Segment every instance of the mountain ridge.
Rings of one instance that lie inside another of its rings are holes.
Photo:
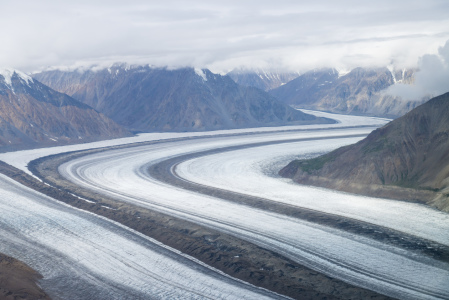
[[[215,74],[206,69],[201,70],[190,68],[171,70],[164,68],[154,68],[147,66],[134,66],[125,68],[121,65],[114,65],[107,69],[92,71],[77,72],[51,71],[32,75],[37,79],[62,92],[67,93],[77,99],[93,107],[128,129],[136,132],[167,131],[196,131],[266,126],[290,125],[312,123],[330,123],[330,120],[305,114],[280,103],[272,96],[256,88],[239,86],[229,77]]]
[[[289,105],[300,108],[325,111],[337,113],[395,118],[403,115],[420,104],[424,103],[426,99],[404,100],[399,97],[395,97],[386,93],[387,88],[397,83],[410,84],[413,82],[413,77],[415,70],[408,70],[406,69],[396,70],[390,67],[372,69],[362,68],[356,68],[348,72],[343,73],[331,68],[314,70],[305,73],[284,85],[270,91],[270,93],[280,101]]]
[[[92,108],[66,95],[53,90],[38,81],[19,71],[9,69],[0,71],[0,148],[10,150],[40,146],[46,146],[73,143],[128,136],[131,134],[109,119]]]
[[[249,87],[255,87],[265,91],[268,91],[283,85],[300,76],[300,72],[295,72],[271,71],[267,71],[263,69],[248,70],[244,69],[235,69],[226,74],[230,77],[238,84]]]
[[[292,178],[295,182],[319,186],[353,193],[404,200],[410,200],[428,204],[438,209],[449,212],[449,92],[432,99],[401,117],[374,131],[364,139],[355,144],[343,147],[326,154],[310,160],[296,160],[291,162],[279,172],[281,176]]]

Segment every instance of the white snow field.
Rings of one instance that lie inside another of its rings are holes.
[[[77,210],[27,188],[0,174],[0,252],[20,259],[40,272],[45,277],[40,283],[53,299],[228,299],[264,299],[281,298],[280,296],[233,279],[220,272],[119,224],[93,214]]]
[[[342,145],[356,142],[356,139],[340,139],[342,140],[316,141],[311,141],[265,146],[209,155],[189,160],[178,165],[175,170],[178,176],[193,182],[218,188],[260,197],[287,204],[316,210],[348,217],[391,228],[443,244],[449,245],[449,214],[441,212],[420,204],[354,195],[346,193],[295,184],[289,179],[280,178],[275,173],[295,158],[306,158],[313,154],[326,152]]]
[[[448,244],[449,222],[447,215],[423,206],[384,199],[369,198],[296,185],[274,175],[275,170],[294,157],[307,157],[358,141],[360,137],[347,138],[348,135],[365,135],[387,121],[382,119],[314,113],[340,120],[339,124],[325,125],[295,126],[302,131],[285,131],[287,127],[196,133],[144,134],[137,137],[70,146],[31,150],[0,154],[0,159],[24,170],[30,160],[51,154],[142,141],[190,136],[210,136],[209,138],[162,142],[157,144],[107,151],[75,159],[59,167],[61,174],[78,185],[118,199],[169,214],[220,230],[255,243],[322,272],[360,286],[402,299],[449,299],[449,265],[420,255],[366,238],[282,215],[199,194],[162,183],[148,175],[148,167],[168,158],[194,152],[259,142],[319,138],[329,138],[324,140],[312,140],[244,149],[205,156],[184,162],[176,168],[177,173],[188,180],[237,192],[259,196],[276,201],[356,218]],[[77,298],[77,293],[87,292],[103,295],[105,299],[124,293],[130,298],[150,295],[155,298],[249,298],[275,297],[275,295],[232,279],[208,267],[199,265],[196,261],[122,226],[94,215],[71,208],[25,188],[2,176],[0,177],[1,209],[5,212],[0,219],[0,251],[24,261],[44,275],[43,285],[55,294],[70,290],[73,295],[60,295],[68,299]],[[243,133],[248,135],[216,137],[217,134]],[[74,290],[74,278],[81,282],[81,291]]]
[[[215,138],[174,142],[109,151],[82,157],[68,162],[60,166],[60,173],[76,184],[121,200],[169,214],[230,233],[282,254],[298,262],[348,282],[403,299],[433,299],[449,297],[449,265],[392,247],[364,238],[285,216],[180,189],[160,182],[150,177],[147,172],[147,167],[168,157],[197,151],[253,142],[268,140],[268,135],[255,137]],[[336,138],[323,141],[303,143],[315,143],[313,147],[296,142],[296,147],[317,151],[328,151],[336,147],[357,141],[359,139]],[[429,230],[437,240],[446,234],[447,225],[448,221],[445,214],[422,207],[424,211],[424,216],[430,215],[437,221],[434,225],[439,229]],[[235,158],[236,166],[234,170],[248,172],[257,166],[253,161],[248,165],[244,162],[245,158]],[[234,178],[227,181],[240,181],[241,185],[252,184],[249,178],[233,174]],[[350,201],[357,201],[362,215],[367,214],[365,205],[359,203],[365,199],[353,195]],[[321,132],[295,133],[295,138],[315,135],[320,136]],[[249,156],[265,150],[258,148],[245,149]],[[393,227],[398,224],[389,216],[384,220]],[[346,129],[346,134],[352,134],[362,129]],[[330,193],[334,197],[346,197],[346,194]],[[284,139],[284,134],[277,134],[271,138]],[[381,224],[382,220],[380,213],[376,220]],[[231,184],[225,188],[234,191]],[[274,151],[273,154],[276,158],[279,152]],[[418,220],[420,216],[409,216]],[[354,215],[357,208],[352,208]],[[375,209],[383,209],[381,205]]]

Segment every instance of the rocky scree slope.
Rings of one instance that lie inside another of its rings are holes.
[[[449,93],[434,98],[403,116],[374,131],[366,138],[356,144],[340,148],[327,154],[308,160],[294,160],[280,171],[281,176],[292,178],[296,182],[368,195],[423,202],[444,211],[449,212]]]
[[[38,81],[19,71],[13,70],[2,70],[0,74],[0,150],[11,150],[36,146],[44,146],[96,140],[121,137],[130,135],[130,133],[102,114],[90,107],[62,93],[55,91]]]
[[[323,69],[310,71],[304,74],[282,86],[270,91],[270,93],[282,102],[300,108],[327,111],[336,113],[377,116],[395,118],[403,115],[415,107],[423,103],[429,99],[416,99],[416,101],[404,100],[399,97],[395,97],[385,93],[386,89],[390,86],[397,83],[410,84],[413,82],[413,78],[414,70],[396,70],[385,68],[371,69],[357,68],[346,74],[343,74],[334,69]]]
[[[256,88],[239,86],[230,77],[214,74],[208,70],[201,70],[190,68],[171,70],[164,68],[152,68],[148,66],[131,66],[115,65],[109,68],[97,71],[90,70],[83,72],[48,71],[33,76],[39,80],[60,91],[68,94],[100,111],[118,123],[133,131],[149,132],[154,131],[193,131],[250,127],[321,123],[330,123],[334,121],[305,114],[279,102],[269,94]]]

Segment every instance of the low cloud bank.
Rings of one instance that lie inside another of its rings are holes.
[[[432,55],[428,54],[421,57],[418,62],[419,71],[415,72],[415,79],[413,84],[396,84],[389,87],[385,93],[401,97],[405,100],[420,100],[426,97],[431,97],[440,95],[449,91],[449,39],[444,45],[438,49],[438,54]]]

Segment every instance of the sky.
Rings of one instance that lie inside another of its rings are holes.
[[[439,55],[439,50],[449,39],[449,0],[405,1],[401,0],[351,1],[347,0],[301,1],[277,0],[178,1],[174,0],[143,1],[123,0],[35,1],[20,0],[12,1],[0,0],[0,32],[2,48],[0,52],[0,68],[10,67],[27,72],[34,72],[50,68],[64,68],[87,67],[93,65],[108,66],[115,62],[125,62],[131,64],[148,64],[156,66],[208,68],[217,73],[225,73],[235,68],[261,68],[304,72],[311,69],[325,67],[334,67],[340,70],[349,70],[355,67],[371,67],[391,65],[398,67],[416,67],[425,55]]]
[[[414,80],[413,84],[396,84],[389,87],[389,88],[384,92],[394,96],[399,96],[403,99],[408,100],[419,100],[425,97],[430,98],[445,93],[449,91],[449,41],[447,41],[445,45],[439,48],[437,54],[426,54],[419,58],[417,66],[418,70],[414,75]]]

